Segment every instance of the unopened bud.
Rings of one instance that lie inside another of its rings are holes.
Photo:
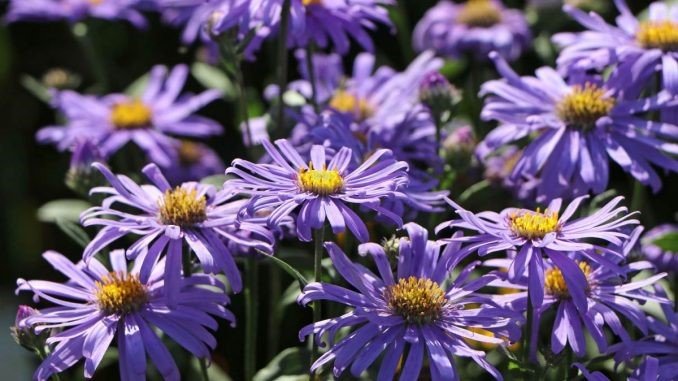
[[[455,105],[461,100],[460,93],[443,75],[438,72],[431,72],[425,76],[420,85],[420,99],[424,105],[428,107],[434,115],[441,116],[447,114],[449,118]]]

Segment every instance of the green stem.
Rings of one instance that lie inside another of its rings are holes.
[[[93,43],[89,35],[89,28],[83,21],[74,25],[71,29],[72,33],[82,48],[94,74],[98,87],[101,92],[106,92],[108,88],[108,78],[106,74],[105,66],[97,53]]]
[[[306,51],[306,60],[307,70],[312,91],[311,96],[311,103],[316,113],[320,112],[317,100],[317,85],[316,81],[314,64],[313,59],[315,49],[314,45],[311,41],[307,46]]]
[[[645,198],[645,187],[638,180],[634,180],[632,197],[631,204],[631,211],[633,212],[637,211],[642,212]]]
[[[458,201],[460,203],[464,202],[471,198],[474,194],[490,186],[490,182],[487,180],[481,180],[481,181],[472,185],[468,188],[459,196]]]
[[[325,226],[314,231],[314,282],[320,282],[322,277],[322,259],[324,247]],[[315,323],[321,320],[322,316],[321,305],[321,300],[315,300],[312,305],[313,313],[313,322]],[[316,343],[313,342],[313,337],[311,337],[311,346],[312,346],[310,363],[312,364],[318,357],[318,349]]]
[[[246,315],[245,319],[246,323],[245,340],[245,380],[252,380],[256,370],[256,348],[257,326],[258,316],[257,318],[258,304],[258,265],[255,256],[248,256],[246,263],[246,288],[244,293],[246,308]]]
[[[201,373],[203,380],[204,381],[210,381],[210,380],[207,368],[207,363],[205,359],[199,359],[200,369],[201,369]]]
[[[278,44],[278,63],[279,67],[278,84],[279,89],[278,100],[278,105],[276,121],[276,127],[280,129],[283,125],[284,117],[284,93],[287,86],[288,57],[287,50],[287,42],[291,4],[291,0],[284,0],[283,2],[281,14],[281,24]]]
[[[46,357],[47,359],[48,353],[47,349],[43,346],[39,346],[35,348],[35,352],[38,357],[41,361],[44,361]],[[61,381],[60,377],[58,373],[54,373],[50,378],[54,381]]]

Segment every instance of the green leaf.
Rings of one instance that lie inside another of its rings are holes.
[[[211,89],[217,89],[223,91],[225,99],[235,99],[236,90],[233,83],[224,72],[217,68],[204,63],[197,62],[193,64],[191,69],[192,75],[205,87]]]
[[[48,88],[45,86],[38,80],[31,76],[27,75],[22,75],[20,79],[21,84],[31,93],[39,99],[45,103],[49,103],[51,99],[51,96]]]
[[[444,62],[444,66],[440,69],[440,73],[444,76],[451,79],[456,77],[460,75],[465,70],[467,66],[467,62],[464,60],[448,60]]]
[[[215,175],[206,177],[200,180],[200,183],[214,186],[218,189],[221,189],[224,184],[224,182],[229,178],[225,175],[220,175],[222,174],[218,175]]]
[[[89,236],[82,227],[75,222],[59,218],[55,222],[58,227],[67,235],[77,243],[84,248],[89,244],[91,240]]]
[[[274,255],[269,255],[265,253],[259,252],[264,255],[271,260],[285,271],[291,276],[298,282],[301,289],[302,289],[309,283],[303,275],[289,264],[283,260],[279,258]]]
[[[659,237],[652,241],[652,243],[660,248],[665,251],[674,252],[678,252],[678,232],[670,232]]]
[[[151,75],[147,73],[138,78],[127,87],[124,92],[125,94],[132,98],[140,98],[143,94],[147,86],[150,76]]]
[[[37,212],[37,219],[42,222],[55,223],[59,220],[63,220],[75,222],[78,222],[82,212],[91,206],[91,204],[85,201],[77,199],[61,199],[48,202],[39,208]]]
[[[212,364],[207,367],[207,374],[210,381],[232,381],[232,378],[225,372],[220,368],[214,364]],[[193,357],[191,361],[191,366],[195,375],[200,376],[197,378],[193,378],[191,379],[198,380],[202,379],[202,373],[200,361],[197,358]]]
[[[308,380],[308,368],[309,354],[307,348],[293,347],[284,350],[274,357],[266,367],[258,371],[252,381],[279,381],[283,380],[290,381],[295,381]]]

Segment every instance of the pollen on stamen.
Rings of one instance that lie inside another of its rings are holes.
[[[167,190],[160,202],[159,209],[159,218],[162,223],[168,225],[175,225],[183,227],[188,227],[207,220],[206,209],[207,202],[204,196],[198,194],[197,189],[189,189],[181,187],[176,187],[175,189]]]
[[[560,269],[554,267],[545,272],[544,284],[546,293],[558,297],[569,297],[569,290]],[[587,279],[591,272],[591,267],[586,261],[581,261],[577,264]]]
[[[105,314],[110,315],[114,314],[123,315],[139,311],[148,301],[149,297],[146,286],[142,284],[137,276],[123,273],[112,272],[95,283],[96,289],[95,294],[96,302],[99,307]]]
[[[574,87],[572,92],[564,97],[558,104],[556,108],[557,113],[561,120],[571,127],[586,129],[594,127],[598,119],[608,115],[615,105],[615,100],[607,96],[606,92],[603,88],[591,83],[586,83],[584,86],[578,85]]]
[[[330,107],[338,111],[352,114],[359,120],[364,120],[370,117],[374,112],[367,101],[356,96],[345,90],[338,90],[333,96],[329,103]]]
[[[488,28],[500,23],[502,19],[501,11],[492,0],[468,0],[457,16],[457,22],[473,27]]]
[[[152,110],[140,100],[134,100],[132,101],[119,103],[113,106],[110,117],[112,123],[116,129],[124,130],[145,128],[149,128],[152,123]]]
[[[422,324],[434,321],[440,317],[444,307],[447,303],[445,293],[438,283],[426,278],[411,277],[399,279],[398,283],[386,289],[384,296],[390,308],[397,314],[401,315],[404,319],[410,323]]]
[[[643,47],[651,49],[660,49],[664,51],[678,51],[678,22],[667,20],[662,21],[648,21],[640,23],[636,36],[637,42]]]
[[[298,174],[298,181],[300,190],[322,196],[337,194],[343,189],[344,181],[340,173],[336,170],[329,170],[325,168],[321,169],[314,169],[311,163],[308,169],[302,169]]]
[[[559,220],[558,213],[545,211],[543,214],[538,208],[535,212],[526,210],[513,213],[508,217],[509,226],[513,233],[521,237],[528,239],[538,239],[542,238],[548,234],[557,231],[559,227],[558,218]]]

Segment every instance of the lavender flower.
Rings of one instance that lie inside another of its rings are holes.
[[[656,240],[668,234],[673,235],[678,234],[678,225],[674,224],[663,224],[652,229],[645,233],[641,241],[641,250],[643,255],[661,271],[674,272],[678,271],[678,253],[666,250],[655,244]]]
[[[140,276],[142,281],[149,279],[156,263],[167,248],[167,264],[165,268],[165,288],[171,302],[173,295],[179,292],[182,261],[182,246],[185,242],[197,257],[204,271],[208,273],[224,272],[234,292],[239,292],[242,288],[241,277],[231,252],[222,240],[233,241],[247,247],[254,247],[270,252],[274,241],[270,232],[262,226],[246,221],[237,221],[237,214],[246,200],[233,200],[234,194],[224,191],[217,192],[213,186],[196,183],[188,183],[172,188],[155,164],[149,164],[142,171],[153,184],[139,186],[126,176],[113,174],[103,165],[96,163],[95,167],[103,174],[112,187],[93,188],[92,192],[108,195],[101,206],[91,208],[82,213],[81,219],[84,226],[98,225],[103,227],[85,250],[83,256],[86,261],[113,242],[127,235],[141,236],[127,251],[127,255],[141,263]],[[240,238],[241,229],[255,234],[256,238]],[[103,216],[114,217],[109,219]]]
[[[519,77],[496,52],[491,56],[504,79],[487,82],[482,86],[482,94],[490,94],[481,115],[486,120],[496,120],[500,123],[477,148],[477,153],[482,159],[493,151],[509,143],[533,136],[513,170],[511,181],[517,183],[536,178],[540,180],[534,191],[537,202],[544,202],[558,197],[569,198],[591,192],[600,193],[607,188],[609,173],[609,157],[640,182],[651,187],[656,193],[661,187],[661,179],[652,166],[657,166],[670,171],[678,171],[678,161],[668,155],[678,154],[678,126],[647,120],[644,113],[675,108],[678,104],[678,99],[666,92],[647,98],[636,98],[624,90],[628,77],[623,71],[616,71],[608,80],[587,76],[574,76],[568,83],[552,69],[545,67],[537,70],[536,77]]]
[[[275,142],[277,147],[267,141],[263,142],[267,153],[273,159],[273,164],[257,164],[237,158],[225,173],[239,178],[227,181],[223,188],[227,190],[252,196],[247,208],[250,215],[254,215],[261,211],[271,211],[268,220],[270,226],[276,226],[291,213],[297,210],[296,227],[298,238],[307,241],[311,240],[311,230],[321,228],[327,220],[335,233],[344,232],[346,227],[362,242],[368,241],[369,236],[366,226],[358,215],[351,209],[351,205],[361,206],[372,210],[402,226],[401,218],[380,206],[383,200],[396,197],[397,191],[407,183],[407,164],[393,159],[390,150],[379,150],[369,157],[356,170],[349,170],[352,153],[351,149],[344,147],[337,152],[328,163],[324,147],[317,145],[310,149],[310,161],[308,166],[287,140],[282,139]]]
[[[653,334],[645,338],[638,341],[621,343],[610,349],[615,352],[615,358],[616,362],[629,360],[633,357],[642,355],[649,356],[645,362],[653,357],[658,360],[658,377],[653,378],[659,381],[667,381],[674,380],[678,366],[678,323],[678,313],[674,312],[671,303],[666,304],[661,304],[661,308],[664,315],[664,319],[657,318],[653,316],[648,316],[646,322]],[[656,284],[655,289],[657,294],[665,298],[666,294],[660,286]]]
[[[628,83],[644,86],[651,81],[649,77],[661,69],[661,89],[678,95],[678,82],[674,80],[678,73],[678,7],[662,0],[650,4],[648,20],[640,21],[632,14],[624,0],[613,1],[621,14],[617,19],[617,26],[610,25],[601,17],[595,13],[588,14],[570,5],[564,6],[564,10],[589,30],[578,33],[558,33],[553,38],[554,42],[563,48],[558,60],[559,67],[585,69],[594,68],[600,70],[611,64],[619,64]],[[672,122],[678,122],[674,110]]]
[[[413,222],[405,225],[409,238],[401,238],[398,247],[396,275],[392,272],[388,257],[382,246],[372,243],[360,245],[359,252],[363,255],[370,253],[377,267],[378,275],[361,265],[352,263],[335,243],[327,242],[325,246],[337,271],[354,289],[349,289],[331,284],[313,283],[306,286],[298,300],[304,305],[317,300],[333,301],[348,306],[350,310],[343,315],[311,324],[300,331],[300,338],[313,334],[318,342],[327,333],[330,347],[311,367],[312,372],[333,360],[335,377],[350,367],[350,373],[357,377],[371,365],[384,352],[377,380],[393,380],[402,357],[403,363],[400,380],[417,380],[421,371],[426,353],[432,380],[459,380],[459,375],[452,360],[452,356],[469,357],[497,379],[502,379],[501,374],[486,360],[484,351],[472,349],[464,340],[468,339],[491,344],[502,344],[515,339],[517,315],[496,306],[491,299],[475,292],[496,278],[490,275],[470,280],[469,276],[477,263],[469,264],[453,281],[447,278],[458,261],[459,244],[453,242],[445,248],[443,256],[451,256],[455,258],[451,266],[440,260],[441,243],[427,240],[427,230]],[[335,344],[334,337],[339,331],[349,328],[349,333]],[[497,337],[475,333],[472,329],[486,329]]]
[[[225,169],[225,165],[216,152],[204,144],[187,140],[180,140],[175,142],[175,148],[177,151],[178,160],[175,164],[167,168],[162,169],[170,184],[175,185],[191,181],[197,181],[210,176],[223,173]]]
[[[506,9],[499,0],[469,0],[463,4],[457,4],[446,0],[442,0],[427,12],[415,28],[413,36],[413,43],[416,50],[421,51],[429,49],[434,51],[440,56],[450,58],[457,58],[468,55],[479,61],[486,61],[489,52],[496,51],[507,59],[512,60],[517,59],[527,47],[531,40],[531,34],[524,16],[519,10]]]
[[[130,141],[136,144],[149,156],[150,160],[164,167],[169,166],[178,159],[173,139],[167,134],[195,137],[202,137],[222,133],[222,128],[216,121],[191,114],[222,95],[218,90],[208,90],[196,96],[180,95],[188,74],[188,68],[184,65],[178,65],[168,75],[166,67],[156,65],[151,72],[150,79],[141,97],[137,99],[121,94],[113,94],[100,98],[83,95],[70,91],[56,93],[54,106],[66,116],[67,122],[66,126],[52,126],[41,129],[37,135],[38,142],[55,144],[59,150],[72,149],[75,143],[84,139],[92,142],[97,146],[101,155],[108,158]]]
[[[591,215],[571,220],[578,207],[586,197],[579,197],[570,203],[560,215],[562,200],[558,199],[551,202],[543,212],[512,208],[506,209],[499,213],[487,211],[475,214],[464,209],[452,201],[448,200],[461,219],[452,220],[439,225],[435,231],[450,227],[472,230],[475,234],[465,237],[451,237],[451,241],[465,242],[464,254],[468,254],[476,251],[482,256],[496,252],[508,250],[512,257],[508,274],[510,280],[517,281],[528,270],[530,298],[534,308],[540,308],[544,301],[546,264],[544,256],[548,257],[561,271],[574,303],[580,311],[587,311],[586,292],[586,279],[578,266],[566,253],[580,250],[587,260],[605,267],[616,268],[603,256],[592,253],[593,249],[601,250],[619,258],[625,257],[620,251],[585,242],[588,238],[606,241],[621,246],[630,235],[619,230],[623,227],[638,224],[637,220],[631,218],[632,214],[627,214],[627,208],[618,206],[623,197],[617,197]]]
[[[145,27],[147,23],[144,16],[137,10],[140,0],[11,0],[6,18],[7,22],[28,21],[50,21],[65,20],[69,22],[77,22],[89,17],[111,20],[125,20],[139,28]]]
[[[290,19],[287,41],[289,48],[306,47],[312,43],[321,48],[327,48],[332,45],[334,51],[342,55],[348,52],[351,39],[355,40],[364,50],[373,51],[373,43],[367,31],[376,29],[378,24],[391,25],[387,10],[384,6],[395,4],[393,0],[291,0]],[[249,4],[249,16],[252,21],[252,28],[259,28],[260,32],[256,36],[251,43],[251,50],[259,47],[263,40],[275,34],[280,33],[281,15],[283,0],[251,0]]]
[[[112,271],[93,257],[87,264],[82,262],[75,264],[62,255],[55,252],[46,252],[43,256],[54,268],[68,277],[69,281],[63,284],[47,281],[18,279],[18,291],[32,291],[36,296],[57,306],[44,308],[40,312],[23,320],[23,324],[33,327],[37,334],[58,327],[61,331],[52,335],[46,342],[53,348],[33,375],[35,380],[46,381],[53,375],[73,366],[84,357],[84,376],[88,379],[92,377],[114,338],[117,342],[121,380],[145,379],[148,356],[165,380],[180,380],[180,373],[169,351],[155,332],[157,328],[185,349],[197,357],[208,359],[217,342],[209,330],[217,330],[218,324],[214,317],[219,317],[234,322],[235,316],[223,307],[230,301],[224,292],[224,285],[213,277],[203,274],[196,274],[188,278],[180,278],[174,308],[170,308],[167,303],[167,292],[163,277],[165,263],[162,259],[153,268],[147,280],[140,278],[141,262],[135,262],[130,271],[123,251],[117,249],[110,254]]]
[[[544,273],[544,285],[545,295],[543,304],[535,310],[535,321],[531,329],[532,349],[531,356],[535,357],[541,318],[548,310],[556,309],[554,325],[551,330],[551,351],[557,355],[568,345],[579,358],[586,355],[585,331],[590,334],[601,353],[606,353],[608,345],[604,327],[606,326],[624,342],[631,342],[631,337],[621,322],[620,316],[628,319],[646,335],[648,331],[648,320],[637,301],[643,303],[650,301],[670,303],[668,299],[653,294],[643,289],[666,276],[664,272],[635,282],[630,280],[639,271],[653,268],[649,262],[643,261],[622,265],[619,257],[608,258],[619,268],[615,269],[582,259],[581,254],[569,255],[576,263],[577,268],[584,279],[583,288],[585,292],[585,308],[578,306],[563,270],[553,263]],[[492,284],[499,287],[508,287],[525,291],[499,296],[497,301],[507,303],[517,310],[522,311],[527,310],[528,284],[531,288],[533,273],[523,273],[517,281],[513,282],[498,281]],[[494,260],[493,264],[503,267],[509,265],[512,260]],[[599,253],[590,253],[587,257],[603,255]]]

